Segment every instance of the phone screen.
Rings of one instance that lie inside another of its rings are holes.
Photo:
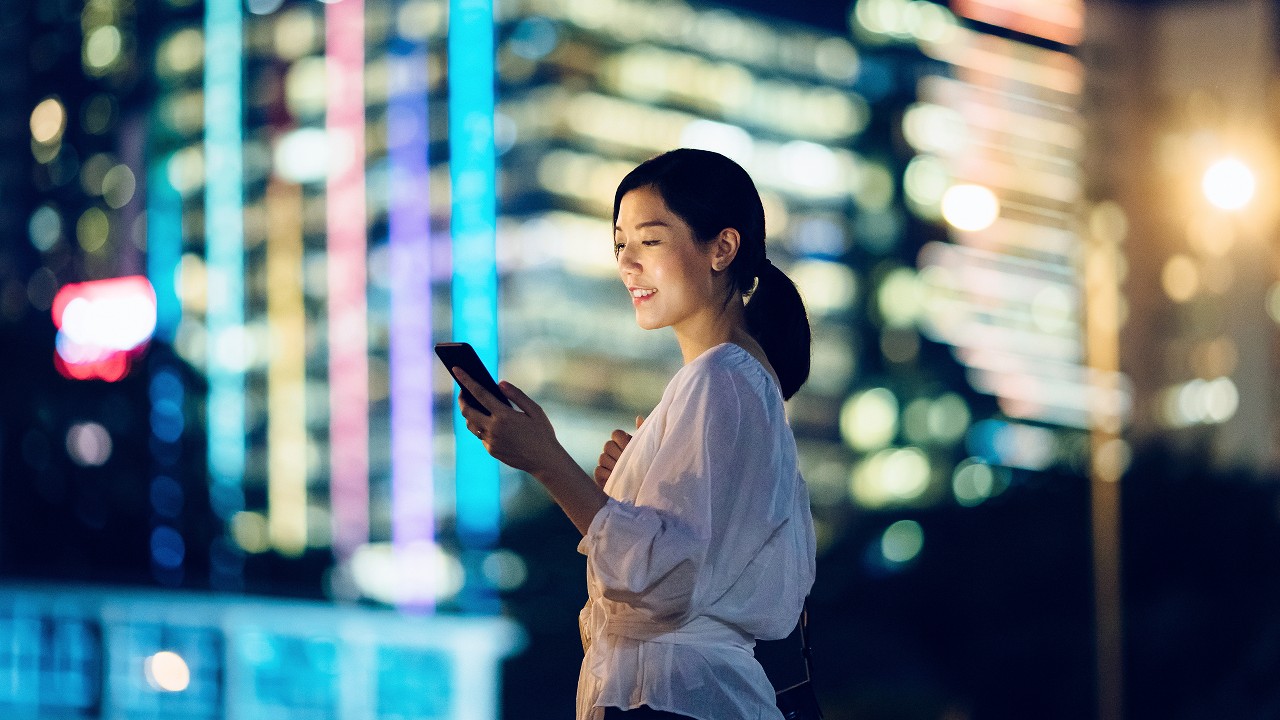
[[[513,405],[502,391],[471,345],[463,342],[443,342],[435,345],[435,352],[452,376],[452,368],[460,368],[478,382],[490,393],[508,405]],[[463,401],[485,414],[490,414],[467,389],[459,384]],[[454,377],[456,384],[458,378]]]

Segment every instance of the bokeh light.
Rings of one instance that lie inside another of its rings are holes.
[[[167,179],[172,187],[182,195],[189,195],[200,189],[204,182],[204,154],[201,145],[190,145],[174,152],[166,164]]]
[[[167,569],[175,569],[181,566],[185,558],[186,552],[185,543],[179,533],[173,528],[162,525],[154,528],[152,532],[150,542],[151,556],[154,562]]]
[[[968,458],[958,463],[952,474],[952,490],[958,504],[967,507],[975,507],[999,492],[1001,488],[997,487],[996,474],[992,467],[978,458]]]
[[[1049,428],[992,418],[988,418],[972,425],[966,439],[967,446],[971,454],[989,463],[1037,471],[1049,468],[1057,457],[1057,440],[1054,432]]]
[[[1280,324],[1280,282],[1272,285],[1268,290],[1266,297],[1266,309],[1269,315],[1276,323]]]
[[[132,171],[128,166],[121,164],[113,167],[104,174],[102,181],[102,192],[103,198],[107,205],[114,209],[118,209],[126,205],[133,199],[136,188],[136,179]]]
[[[189,666],[182,656],[172,651],[160,651],[144,659],[144,674],[147,685],[158,691],[167,692],[180,692],[185,690],[189,687],[191,678]]]
[[[119,28],[113,25],[103,25],[92,30],[85,36],[83,51],[83,61],[86,69],[93,75],[98,75],[112,66],[120,57],[123,46],[123,39]]]
[[[924,292],[914,270],[898,266],[886,273],[877,288],[876,297],[880,315],[888,326],[901,328],[913,326],[923,309]]]
[[[276,171],[282,178],[299,183],[315,182],[325,179],[330,169],[330,157],[338,152],[331,145],[330,135],[322,128],[302,128],[285,134],[276,145],[274,153],[274,163]]]
[[[255,554],[266,552],[271,547],[267,521],[266,517],[261,513],[247,510],[236,512],[231,518],[229,524],[230,534],[238,547],[248,553]]]
[[[855,450],[864,451],[886,447],[898,433],[898,402],[896,396],[889,389],[881,387],[867,390],[850,397],[845,401],[840,414],[840,432],[846,443]]]
[[[352,576],[359,591],[365,597],[389,604],[403,604],[421,601],[424,593],[428,593],[435,602],[455,596],[462,587],[464,575],[461,563],[457,556],[433,542],[416,542],[401,547],[385,543],[370,543],[357,548],[350,562]],[[513,581],[520,572],[505,560],[499,558],[491,568],[497,575],[507,571],[506,580]],[[414,567],[413,573],[406,572],[405,567]]]
[[[911,105],[904,114],[902,126],[904,136],[908,143],[919,152],[945,155],[958,151],[967,140],[968,132],[967,125],[962,115],[954,109],[931,103],[922,102]]]
[[[963,438],[969,427],[971,420],[971,413],[968,405],[962,396],[953,392],[947,392],[934,399],[928,406],[926,422],[930,436],[936,442],[943,444],[952,444]]]
[[[1256,190],[1256,180],[1253,170],[1239,158],[1228,157],[1219,160],[1206,169],[1201,182],[1202,191],[1211,204],[1220,209],[1229,211],[1243,209],[1252,199]]]
[[[856,298],[858,285],[857,278],[852,269],[847,264],[816,260],[807,260],[796,263],[788,273],[801,292],[808,312],[818,314],[832,314],[848,311]]]
[[[204,45],[203,33],[197,28],[184,28],[173,33],[162,41],[156,53],[156,73],[161,77],[181,76],[199,69],[203,63]]]
[[[885,529],[880,539],[880,550],[884,559],[894,564],[905,564],[915,559],[923,549],[924,541],[923,529],[917,521],[905,519],[893,523]]]
[[[37,143],[52,144],[59,142],[66,127],[66,112],[60,100],[55,97],[48,97],[41,101],[33,110],[30,117],[30,128],[33,138]]]
[[[926,219],[941,219],[941,203],[945,193],[951,184],[951,178],[946,163],[938,157],[926,154],[915,156],[908,164],[903,177],[903,187],[905,195],[915,213]]]
[[[972,232],[979,231],[991,226],[999,216],[1000,210],[999,201],[991,190],[983,186],[972,184],[956,184],[947,189],[941,199],[943,218],[954,227],[960,230]]]
[[[903,505],[917,504],[929,489],[933,470],[928,457],[921,449],[912,447],[881,449],[854,465],[850,479],[850,496],[857,505],[872,509]]]
[[[1200,273],[1195,261],[1185,254],[1175,254],[1164,264],[1161,277],[1162,286],[1169,298],[1177,302],[1186,302],[1196,295],[1200,286]]]
[[[482,565],[482,570],[485,576],[493,586],[499,590],[508,591],[516,589],[523,585],[528,576],[528,571],[525,561],[517,554],[509,550],[499,549],[486,555]]]
[[[95,422],[82,422],[71,425],[66,435],[65,443],[68,454],[72,461],[81,467],[96,467],[104,465],[111,457],[113,450],[113,443],[110,433],[102,424]]]
[[[1230,377],[1223,376],[1208,380],[1197,378],[1166,388],[1161,394],[1160,408],[1162,419],[1167,426],[1176,428],[1200,424],[1213,424],[1222,423],[1234,417],[1238,409],[1240,400],[1239,391],[1235,383]]]
[[[246,0],[246,6],[250,13],[261,15],[268,15],[274,12],[282,6],[284,0]]]
[[[81,113],[81,125],[87,133],[95,135],[104,133],[112,127],[117,112],[115,99],[107,93],[98,93],[89,97],[82,106]]]
[[[56,209],[50,205],[45,204],[36,209],[33,213],[28,223],[28,232],[32,245],[42,252],[46,252],[52,249],[60,240],[62,231],[62,220]]]

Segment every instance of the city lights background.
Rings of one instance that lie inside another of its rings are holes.
[[[1086,3],[1081,0],[866,0],[814,3],[581,0],[91,0],[21,3],[0,22],[3,157],[0,161],[0,372],[0,716],[25,717],[561,718],[570,715],[581,650],[574,624],[585,593],[576,533],[533,480],[496,464],[461,427],[450,379],[430,350],[434,341],[461,340],[546,407],[566,448],[589,470],[609,432],[650,411],[681,359],[671,334],[636,329],[610,253],[612,188],[636,162],[676,146],[725,152],[750,171],[765,198],[770,255],[801,287],[815,329],[811,380],[789,404],[819,535],[819,579],[810,601],[818,691],[830,718],[1267,717],[1280,703],[1272,678],[1280,676],[1280,499],[1276,492],[1280,270],[1275,222],[1277,18],[1267,2]]]

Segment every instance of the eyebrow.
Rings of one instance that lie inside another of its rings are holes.
[[[660,220],[651,220],[639,223],[634,227],[638,229],[657,226],[658,227],[670,227],[670,225],[664,221]],[[615,225],[615,232],[622,230],[621,226]]]

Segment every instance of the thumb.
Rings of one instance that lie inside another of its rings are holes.
[[[547,416],[540,406],[521,390],[509,382],[503,380],[499,385],[502,390],[522,412],[533,417],[545,420]]]
[[[636,416],[635,422],[637,430],[639,428],[640,428],[642,423],[644,419],[642,416]]]

